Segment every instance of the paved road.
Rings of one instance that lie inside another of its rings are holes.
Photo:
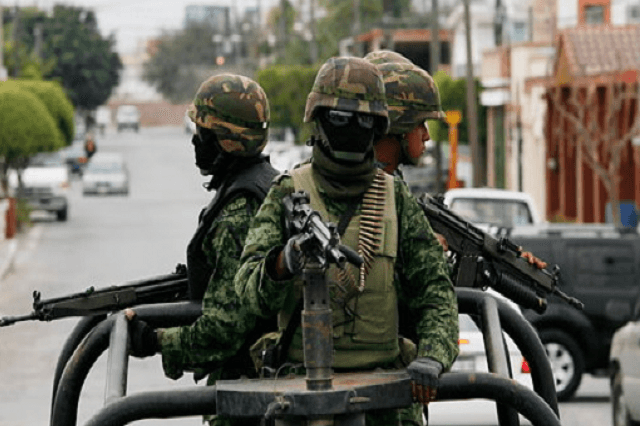
[[[201,186],[204,181],[195,168],[190,140],[180,128],[157,129],[118,133],[113,132],[98,140],[98,150],[123,152],[131,173],[131,191],[129,197],[82,197],[79,180],[74,181],[69,196],[70,206],[68,222],[62,223],[44,214],[34,214],[34,227],[20,238],[18,252],[13,269],[0,284],[0,315],[14,315],[30,312],[32,291],[38,289],[46,299],[84,290],[91,285],[101,287],[171,272],[178,262],[185,262],[185,248],[195,227],[199,210],[212,197]],[[22,323],[0,330],[0,426],[48,425],[52,380],[58,353],[65,339],[77,320],[70,319],[47,323]],[[147,361],[131,360],[128,392],[194,384],[190,378],[174,382],[163,377],[159,356]],[[105,354],[88,377],[80,404],[78,424],[84,424],[102,404],[106,358]],[[192,419],[177,424],[201,425],[200,419]]]
[[[0,284],[0,315],[15,315],[30,312],[31,292],[37,288],[46,299],[80,291],[91,285],[101,287],[170,272],[178,262],[184,262],[184,251],[195,225],[198,211],[212,196],[200,187],[204,180],[196,171],[189,138],[178,128],[142,129],[140,133],[109,133],[98,142],[99,151],[122,151],[129,165],[131,176],[131,193],[129,197],[82,197],[79,181],[74,181],[70,196],[70,213],[68,222],[61,223],[46,215],[35,215],[33,229],[21,236],[14,268]],[[0,426],[31,426],[48,424],[53,376],[58,353],[65,339],[77,320],[72,319],[46,323],[22,323],[0,330]],[[609,393],[606,380],[587,377],[574,400],[560,405],[563,426],[611,426]],[[163,377],[159,356],[146,360],[131,359],[127,393],[193,385],[189,376],[175,382]],[[454,405],[439,405],[437,424],[449,425],[492,424],[493,407],[483,408],[472,401]],[[80,403],[78,424],[84,424],[103,405],[106,359],[103,355],[87,378]],[[144,425],[201,425],[199,418],[165,421],[145,421]]]

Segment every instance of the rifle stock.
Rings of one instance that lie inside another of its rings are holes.
[[[553,294],[579,309],[583,309],[583,304],[578,300],[563,293],[557,288],[559,269],[558,265],[553,266],[551,272],[533,266],[521,257],[521,248],[506,238],[496,238],[471,224],[447,208],[441,199],[432,197],[424,193],[417,199],[434,231],[444,236],[453,255],[455,264],[454,285],[461,287],[490,287],[522,306],[543,313],[547,305],[546,296]]]
[[[185,264],[178,264],[175,272],[146,279],[135,281],[119,286],[112,286],[100,289],[96,289],[92,286],[81,292],[61,297],[42,300],[40,292],[34,290],[33,297],[33,311],[26,315],[0,318],[0,327],[8,326],[19,322],[35,320],[44,321],[50,321],[62,318],[103,314],[142,304],[168,303],[188,299],[188,282]]]

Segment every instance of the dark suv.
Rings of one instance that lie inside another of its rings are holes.
[[[525,235],[517,227],[510,237],[525,249],[548,262],[560,266],[560,289],[566,293],[581,300],[586,307],[581,311],[558,299],[550,298],[546,312],[540,315],[532,311],[524,311],[525,316],[537,330],[546,349],[555,376],[558,399],[562,401],[571,398],[580,384],[582,374],[607,375],[609,353],[613,333],[630,319],[634,302],[640,293],[640,237],[636,231],[618,231],[609,225],[552,225],[545,229]]]

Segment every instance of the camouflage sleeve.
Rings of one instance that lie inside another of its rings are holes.
[[[396,201],[399,214],[400,237],[399,257],[402,267],[403,278],[398,293],[409,308],[416,321],[416,332],[419,340],[418,349],[418,356],[428,356],[442,363],[446,371],[450,368],[458,353],[458,311],[456,294],[447,272],[446,258],[425,215],[405,185],[396,178]]]
[[[292,287],[293,280],[275,281],[271,269],[275,263],[275,257],[282,249],[286,241],[284,226],[284,211],[281,199],[294,191],[291,178],[285,177],[272,186],[257,214],[248,233],[246,243],[241,258],[241,266],[235,277],[235,289],[240,299],[240,303],[253,314],[263,317],[269,317],[280,311],[284,304],[288,292]]]
[[[214,269],[203,299],[203,314],[196,322],[189,326],[170,328],[162,331],[160,341],[164,369],[166,376],[175,379],[182,377],[183,371],[203,368],[209,370],[235,355],[243,343],[247,334],[255,327],[255,317],[239,303],[233,285],[233,278],[239,266],[239,259],[250,222],[260,204],[256,199],[241,197],[235,199],[225,207],[214,221],[203,243],[203,248]]]

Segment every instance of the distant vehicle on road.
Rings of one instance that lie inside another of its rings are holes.
[[[68,215],[68,203],[67,196],[69,185],[69,172],[60,152],[37,154],[30,159],[28,167],[23,170],[21,175],[22,187],[19,187],[17,172],[13,171],[9,174],[9,186],[14,189],[17,197],[25,199],[32,210],[55,213],[57,220],[66,222]]]
[[[125,129],[130,128],[137,132],[139,131],[140,123],[140,113],[138,108],[134,105],[122,105],[118,107],[116,114],[116,120],[117,128],[118,132],[119,132]]]
[[[196,132],[196,125],[191,119],[188,114],[188,110],[184,113],[183,124],[185,131],[185,133],[189,135],[194,135]]]
[[[121,154],[117,153],[99,153],[94,155],[84,171],[82,178],[82,187],[83,195],[87,195],[91,194],[102,195],[113,194],[128,195],[129,191],[129,176],[126,164]]]
[[[104,135],[105,131],[111,124],[111,109],[106,106],[101,106],[96,109],[95,115],[95,126],[99,131],[100,133]]]
[[[630,321],[624,326],[615,332],[612,342],[610,356],[610,386],[612,398],[612,410],[613,426],[635,426],[640,425],[640,297],[635,304],[634,311]]]

